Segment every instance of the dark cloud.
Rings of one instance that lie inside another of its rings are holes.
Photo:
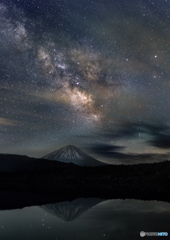
[[[152,139],[154,140],[149,141],[150,144],[155,147],[165,149],[170,149],[170,133],[169,135],[165,134],[157,134],[159,135],[154,135],[156,136]]]
[[[168,125],[160,123],[161,124],[150,124],[143,122],[139,123],[131,122],[123,122],[125,123],[115,125],[118,127],[110,128],[109,128],[104,131],[96,132],[94,132],[89,135],[79,135],[76,137],[80,138],[95,139],[99,138],[107,140],[107,141],[119,139],[133,139],[138,136],[139,133],[142,133],[150,135],[150,137],[156,137],[161,136],[161,133],[164,132],[170,131],[170,127]]]
[[[116,153],[116,152],[121,150],[125,148],[121,146],[116,146],[105,144],[91,144],[88,148],[89,151],[94,154],[100,154],[98,155],[110,158],[113,157]]]
[[[152,140],[146,142],[148,143],[152,146],[159,148],[165,149],[169,149],[170,147],[170,127],[166,125],[160,125],[156,126],[152,125],[148,125],[146,129],[147,129],[150,134],[152,138]]]
[[[104,158],[107,163],[113,164],[117,163],[122,164],[132,164],[145,163],[149,163],[163,161],[168,160],[169,156],[168,154],[155,154],[151,153],[143,154],[139,154],[125,153],[119,152],[124,149],[125,149],[125,147],[119,146],[114,146],[107,144],[92,144],[86,149],[92,154],[94,154],[101,159],[103,159]]]
[[[130,122],[128,122],[124,124],[123,123],[119,131],[119,136],[123,138],[126,137],[133,137],[138,133],[146,133],[152,135],[156,135],[161,132],[166,131],[170,129],[170,127],[165,124],[161,123],[152,123],[154,124],[142,122],[140,123]]]

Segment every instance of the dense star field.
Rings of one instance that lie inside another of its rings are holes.
[[[22,154],[30,156],[39,157],[67,144],[74,144],[89,153],[93,156],[108,163],[132,163],[161,161],[169,158],[170,146],[170,75],[169,71],[170,61],[170,4],[168,0],[73,0],[0,0],[0,152]]]

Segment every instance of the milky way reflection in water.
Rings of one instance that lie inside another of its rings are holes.
[[[100,199],[82,199],[77,199],[71,202],[65,202],[40,206],[27,207],[22,209],[1,211],[0,214],[0,239],[6,240],[21,239],[27,240],[28,239],[55,240],[76,239],[74,240],[83,239],[131,239],[138,239],[140,236],[140,231],[151,232],[168,232],[170,220],[170,203],[152,201],[130,200],[110,200],[104,201]]]

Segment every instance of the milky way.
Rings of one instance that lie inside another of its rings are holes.
[[[168,1],[149,0],[125,1],[111,1],[107,0],[83,1],[53,1],[1,0],[0,5],[0,112],[0,152],[23,154],[31,156],[42,156],[51,151],[70,143],[84,149],[98,158],[110,163],[127,163],[168,159],[170,132],[170,111],[169,104],[170,76],[169,72],[170,60],[170,5]]]

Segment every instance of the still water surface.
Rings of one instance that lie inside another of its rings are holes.
[[[113,200],[91,199],[86,199],[80,198],[70,202],[65,202],[40,206],[26,207],[22,209],[0,211],[0,240],[30,240],[34,239],[39,240],[62,240],[69,239],[80,240],[91,239],[95,240],[106,239],[141,239],[140,235],[140,231],[151,232],[169,232],[170,235],[170,203],[152,201],[130,200]],[[157,237],[152,237],[152,239],[157,239]]]

